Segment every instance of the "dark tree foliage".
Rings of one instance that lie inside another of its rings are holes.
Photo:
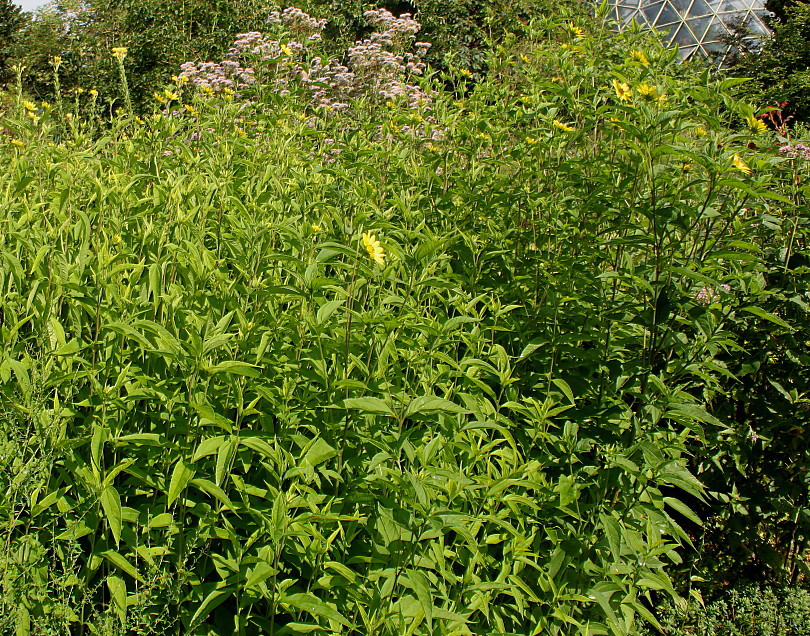
[[[770,25],[773,30],[773,36],[764,42],[760,51],[745,53],[739,56],[732,70],[735,75],[754,78],[747,88],[750,99],[761,107],[772,106],[786,101],[785,116],[793,116],[796,121],[807,121],[810,117],[810,5],[802,2],[776,0],[767,5],[776,15]]]
[[[8,60],[11,55],[11,48],[18,34],[25,23],[26,19],[21,10],[21,7],[15,4],[10,0],[0,0],[0,85],[8,80]]]
[[[570,0],[553,4],[546,0],[392,0],[376,2],[365,0],[346,2],[339,0],[303,0],[302,8],[312,14],[329,19],[330,38],[340,42],[343,46],[364,35],[369,29],[362,16],[366,10],[384,7],[396,15],[407,12],[412,14],[423,26],[418,38],[434,43],[428,59],[437,68],[459,67],[477,73],[484,71],[486,66],[486,50],[489,44],[502,42],[508,34],[524,34],[530,19],[565,6],[573,10],[581,4]]]
[[[40,97],[51,98],[53,90],[53,68],[49,61],[56,55],[61,56],[60,79],[63,90],[68,91],[74,88],[95,89],[100,93],[98,103],[108,109],[120,106],[121,95],[117,67],[110,53],[111,47],[126,47],[128,52],[124,62],[134,103],[138,107],[145,104],[152,92],[177,74],[180,64],[189,60],[221,59],[238,32],[264,29],[267,14],[279,6],[272,0],[85,0],[81,2],[63,0],[51,4],[39,12],[25,29],[16,50],[16,57],[28,68],[24,77],[25,89]]]

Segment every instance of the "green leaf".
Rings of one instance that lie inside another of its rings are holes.
[[[122,526],[122,513],[120,497],[116,489],[110,485],[103,490],[100,498],[103,511],[115,541],[117,545],[120,541]]]
[[[207,456],[216,453],[226,438],[223,436],[216,436],[210,438],[204,439],[199,445],[191,461],[194,463]]]
[[[115,575],[109,575],[106,581],[110,594],[113,606],[122,624],[126,624],[127,594],[126,584],[123,579]]]
[[[466,414],[471,411],[448,400],[431,395],[417,397],[411,401],[407,408],[405,416],[409,417],[418,413],[441,413]]]
[[[319,437],[310,445],[305,454],[301,460],[301,464],[307,466],[316,466],[337,455],[338,451],[323,439]]]
[[[229,439],[221,444],[218,449],[217,454],[215,470],[215,481],[218,485],[222,483],[226,472],[230,467],[234,452],[236,447],[236,443],[234,439]]]
[[[225,586],[211,591],[202,602],[195,612],[191,620],[189,628],[195,628],[217,607],[226,601],[237,589],[233,586]]]
[[[143,578],[139,575],[137,571],[122,555],[115,551],[111,550],[103,551],[99,555],[127,574],[141,582],[144,582]]]
[[[286,605],[307,612],[311,615],[328,619],[337,622],[346,627],[351,627],[351,623],[332,607],[326,604],[313,594],[309,593],[299,593],[282,597],[281,604]]]
[[[17,619],[16,623],[15,636],[29,636],[31,629],[31,623],[29,611],[22,603],[17,606]]]
[[[664,497],[663,502],[699,526],[703,526],[703,522],[691,508],[679,500],[671,497]]]
[[[756,316],[769,321],[775,324],[791,331],[795,331],[795,328],[785,321],[777,316],[757,306],[747,306],[740,309]]]
[[[204,479],[198,478],[196,479],[192,479],[189,483],[199,489],[215,498],[232,511],[236,512],[234,505],[227,495],[224,490],[211,481]]]
[[[250,574],[245,584],[245,589],[250,589],[257,586],[266,579],[278,573],[279,572],[268,563],[260,560],[256,565]]]
[[[415,593],[428,624],[428,629],[432,632],[433,606],[433,599],[427,579],[423,573],[412,569],[407,575],[407,579]]]
[[[360,398],[349,398],[345,399],[343,404],[346,409],[354,409],[369,413],[394,416],[394,412],[386,402],[378,398],[370,397],[364,397]]]
[[[168,491],[168,497],[167,508],[172,505],[186,487],[196,472],[189,467],[181,459],[177,461],[173,470]]]
[[[316,324],[321,325],[325,323],[337,309],[345,303],[345,299],[336,299],[326,303],[318,309],[316,317]]]
[[[261,376],[261,368],[249,363],[232,360],[230,361],[225,361],[208,368],[209,374],[224,373],[233,375],[257,378]]]
[[[133,434],[120,436],[110,441],[116,444],[128,444],[152,446],[162,446],[165,440],[161,435],[152,433],[143,433],[141,434]]]

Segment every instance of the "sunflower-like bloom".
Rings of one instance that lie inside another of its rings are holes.
[[[746,116],[746,118],[750,131],[755,134],[762,134],[768,131],[767,126],[763,120],[756,118],[752,115]]]
[[[636,85],[636,90],[640,96],[644,99],[648,100],[652,100],[657,98],[657,91],[656,87],[651,85],[647,83],[643,83],[637,86]]]
[[[737,153],[733,157],[733,164],[735,168],[747,175],[752,174],[752,170],[741,158]]]
[[[33,112],[37,110],[37,105],[29,101],[23,101],[23,105],[26,110],[30,112]]]
[[[576,129],[573,127],[566,124],[565,123],[555,119],[553,122],[554,127],[565,132],[574,132]]]
[[[569,22],[568,27],[569,31],[573,34],[575,38],[580,39],[584,39],[586,36],[584,29]]]
[[[123,60],[126,56],[128,48],[124,47],[113,47],[111,50],[113,55],[116,59]]]
[[[640,63],[644,66],[649,66],[650,63],[644,52],[639,50],[632,51],[630,56],[632,60],[636,61]]]
[[[385,252],[379,241],[377,240],[376,236],[367,232],[362,234],[362,240],[370,258],[383,267],[385,263]]]
[[[629,101],[632,96],[632,91],[627,83],[621,82],[617,79],[613,79],[612,82],[613,87],[619,100],[624,101]]]

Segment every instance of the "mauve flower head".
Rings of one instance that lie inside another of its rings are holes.
[[[720,299],[721,293],[717,290],[721,290],[727,293],[731,291],[731,286],[727,284],[723,284],[718,288],[714,288],[702,287],[694,294],[693,298],[703,305],[708,305]]]
[[[809,160],[810,158],[810,147],[800,143],[793,145],[786,144],[780,147],[779,153],[789,158]]]
[[[328,111],[339,112],[348,109],[352,100],[362,97],[376,97],[381,100],[394,100],[413,108],[429,109],[434,94],[406,80],[410,77],[422,75],[426,66],[422,60],[431,45],[426,42],[415,42],[415,36],[422,26],[407,13],[396,17],[385,9],[368,10],[363,15],[377,30],[367,38],[357,42],[347,51],[348,65],[344,65],[336,58],[325,61],[319,57],[313,57],[308,65],[304,63],[308,53],[307,44],[321,41],[321,31],[326,27],[326,20],[319,20],[294,7],[288,7],[283,12],[273,11],[267,20],[292,38],[285,40],[275,39],[257,31],[238,34],[225,59],[219,64],[211,62],[196,64],[188,61],[181,66],[181,77],[206,90],[243,89],[256,82],[255,65],[262,65],[262,75],[272,91],[281,95],[289,94],[294,83],[309,91],[311,104]],[[250,66],[242,66],[248,61],[252,62]]]

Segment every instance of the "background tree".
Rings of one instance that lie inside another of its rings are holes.
[[[810,5],[802,2],[785,2],[781,0],[772,0],[767,7],[777,15],[769,22],[774,34],[765,41],[760,51],[749,51],[739,56],[731,71],[736,75],[754,78],[745,89],[750,99],[762,107],[774,105],[778,102],[786,102],[785,117],[792,116],[797,121],[807,121],[810,116]]]
[[[12,52],[12,47],[17,35],[23,26],[26,20],[20,7],[9,0],[0,0],[0,83],[8,82],[8,60]]]

